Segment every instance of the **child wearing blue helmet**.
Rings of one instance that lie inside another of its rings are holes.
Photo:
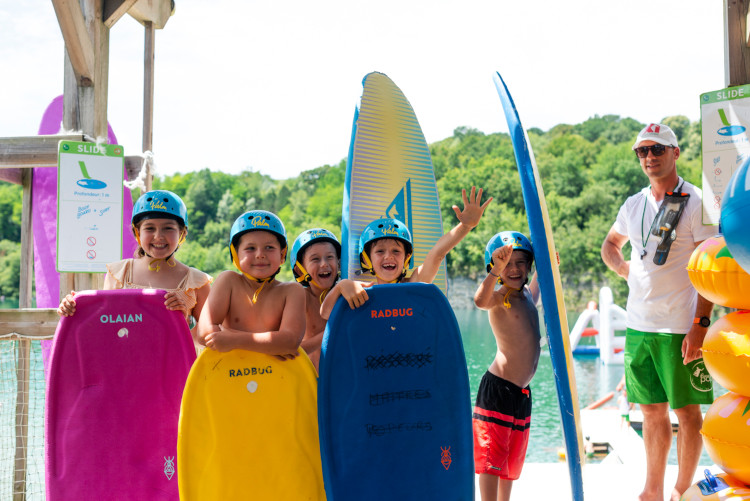
[[[507,231],[496,234],[487,244],[485,254],[487,276],[477,289],[474,300],[477,307],[488,311],[490,324],[497,346],[495,358],[483,377],[478,390],[473,417],[475,470],[479,477],[481,500],[509,499],[513,480],[518,479],[524,462],[528,440],[532,404],[529,384],[536,370],[540,354],[540,340],[539,317],[535,306],[539,297],[539,289],[535,277],[527,287],[533,261],[533,249],[530,241],[520,232]]]
[[[305,304],[304,290],[295,283],[282,283],[275,279],[286,256],[287,244],[285,228],[277,216],[267,211],[255,210],[242,214],[234,223],[230,232],[230,252],[233,263],[240,272],[224,271],[217,277],[198,325],[199,340],[208,348],[223,352],[235,349],[243,349],[277,356],[281,358],[294,358],[298,353],[298,348],[305,332],[306,318],[300,314]]]
[[[460,210],[457,205],[452,207],[459,221],[458,225],[440,238],[426,256],[424,261],[409,277],[406,273],[413,253],[412,236],[404,223],[392,218],[378,219],[366,226],[360,238],[360,263],[362,270],[375,276],[377,284],[409,282],[417,282],[432,283],[444,258],[479,222],[488,204],[492,201],[492,197],[481,203],[483,190],[472,187],[468,197],[465,189],[462,190],[464,209]],[[341,280],[330,292],[321,306],[321,317],[327,319],[338,297],[342,294],[351,308],[360,307],[367,301],[366,285],[359,281]]]
[[[320,307],[326,295],[335,284],[339,278],[341,251],[341,244],[333,233],[323,228],[312,228],[301,233],[294,241],[290,256],[290,266],[296,280],[305,290],[306,329],[301,345],[317,370],[319,366],[320,350],[326,322],[320,315]]]
[[[179,196],[167,190],[154,190],[141,196],[134,205],[131,221],[133,234],[139,244],[134,257],[108,264],[104,284],[104,290],[119,289],[134,289],[153,288],[166,290],[165,305],[169,310],[181,310],[187,319],[191,316],[198,319],[210,290],[211,276],[176,260],[174,255],[186,238],[188,227],[188,219],[186,206]],[[62,316],[71,316],[75,311],[74,291],[70,292],[62,301],[57,312]]]

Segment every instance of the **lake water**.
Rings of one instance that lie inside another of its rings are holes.
[[[532,418],[526,462],[537,462],[542,463],[559,461],[557,451],[564,446],[560,413],[551,361],[546,343],[542,349],[537,371],[530,385],[532,390]],[[496,347],[489,323],[487,312],[476,309],[454,310],[461,330],[469,375],[472,398],[475,398],[481,378],[494,358]],[[580,408],[585,407],[613,391],[624,373],[624,367],[620,365],[603,365],[598,356],[586,355],[582,356],[574,355],[574,368]],[[677,465],[676,450],[676,443],[674,439],[669,458],[669,464]],[[710,465],[714,463],[704,451],[700,460],[700,465]],[[714,391],[715,397],[727,392],[714,382]],[[709,406],[702,406],[704,413]],[[610,401],[605,405],[616,405]]]

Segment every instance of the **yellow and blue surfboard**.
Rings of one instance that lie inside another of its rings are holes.
[[[414,111],[401,90],[385,74],[374,72],[364,76],[361,100],[355,110],[350,147],[348,155],[343,204],[342,225],[342,277],[372,280],[370,275],[359,276],[359,238],[365,226],[376,219],[386,217],[399,219],[407,225],[414,240],[414,254],[411,263],[412,268],[421,265],[429,251],[443,234],[442,221],[436,183],[429,149]],[[448,286],[444,261],[433,283],[446,293]]]
[[[537,167],[513,100],[500,74],[496,73],[494,82],[501,100],[508,125],[521,182],[533,248],[544,311],[545,324],[561,414],[573,497],[575,501],[583,501],[582,461],[583,455],[583,445],[579,407],[572,354],[558,262],[546,203]]]

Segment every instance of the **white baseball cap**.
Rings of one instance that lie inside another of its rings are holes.
[[[672,130],[664,124],[652,123],[640,131],[632,148],[634,150],[638,147],[641,142],[648,140],[667,146],[678,147],[678,144],[676,136]]]

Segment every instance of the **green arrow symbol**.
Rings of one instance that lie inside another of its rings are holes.
[[[90,175],[88,174],[87,169],[85,165],[84,161],[79,161],[79,166],[83,176],[86,179],[91,179]]]

